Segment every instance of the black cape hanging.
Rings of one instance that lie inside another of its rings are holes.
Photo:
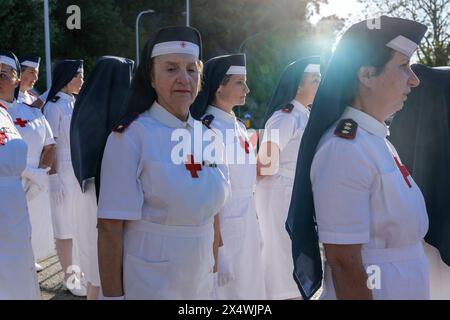
[[[245,54],[236,54],[232,55],[226,55],[215,57],[207,61],[204,66],[203,79],[202,88],[190,109],[191,115],[198,120],[205,114],[207,108],[213,101],[216,92],[230,68],[231,66],[242,67],[246,67],[246,59]]]
[[[283,72],[275,90],[270,101],[268,105],[263,124],[263,127],[273,113],[283,108],[293,100],[296,96],[298,88],[306,67],[310,64],[320,64],[320,56],[310,56],[298,60],[289,64]]]
[[[201,54],[202,50],[200,33],[196,29],[189,27],[175,26],[177,27],[168,27],[160,29],[152,34],[147,41],[141,53],[141,57],[139,62],[139,66],[137,67],[131,83],[130,90],[126,104],[126,115],[134,113],[141,113],[149,109],[156,99],[156,93],[151,84],[151,78],[149,68],[152,62],[152,53],[156,45],[159,44],[169,42],[179,41],[181,45],[192,43],[198,46],[199,50],[198,54],[198,58],[201,59]]]
[[[83,60],[62,60],[57,62],[54,68],[52,75],[52,84],[46,99],[44,106],[45,108],[45,103],[53,99],[58,93],[62,89],[82,70],[83,66]]]
[[[97,60],[92,71],[80,92],[75,103],[71,121],[70,133],[71,157],[75,175],[81,187],[84,190],[86,180],[95,177],[96,191],[98,200],[101,162],[105,145],[108,137],[115,123],[123,116],[125,107],[124,103],[130,85],[134,62],[125,58],[109,56],[103,56]]]
[[[372,27],[373,20],[362,21],[351,26],[344,34],[334,52],[324,76],[321,81],[313,105],[309,121],[302,138],[297,162],[294,185],[288,217],[286,223],[286,228],[292,240],[292,251],[294,267],[294,278],[304,299],[310,299],[321,286],[322,276],[322,265],[315,219],[315,213],[310,176],[310,169],[317,145],[325,131],[339,119],[347,105],[351,104],[355,90],[357,76],[360,66],[370,64],[374,58],[386,51],[391,41],[401,36],[418,45],[427,30],[426,26],[410,20],[381,16],[379,20],[379,26]]]
[[[426,203],[429,220],[429,229],[425,238],[426,242],[438,249],[443,261],[450,267],[450,199],[449,195],[450,187],[450,67],[442,68],[432,68],[421,65],[413,65],[412,69],[421,81],[420,85],[412,90],[403,108],[395,115],[390,128],[390,135],[389,139],[395,146],[403,162],[408,168],[411,174],[423,193]]]

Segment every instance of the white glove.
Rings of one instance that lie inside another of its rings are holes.
[[[50,196],[53,201],[57,204],[58,204],[62,203],[64,195],[64,190],[63,185],[57,173],[49,176],[50,188]]]
[[[26,194],[27,202],[32,200],[41,192],[46,190],[46,183],[45,179],[47,179],[47,174],[50,168],[43,169],[37,168],[26,167],[26,169],[22,172],[22,176],[24,180],[24,190]]]
[[[227,252],[226,246],[222,245],[224,246],[219,247],[218,256],[218,276],[217,274],[218,282],[218,286],[224,286],[235,278],[232,265],[231,260]]]

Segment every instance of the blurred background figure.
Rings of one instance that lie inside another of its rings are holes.
[[[450,299],[450,199],[449,195],[450,183],[450,67],[429,67],[417,64],[412,66],[413,71],[417,74],[421,82],[420,86],[412,90],[402,110],[395,114],[390,129],[390,140],[395,145],[402,160],[421,189],[426,203],[429,221],[429,230],[425,238],[425,250],[429,260],[430,268],[430,299]]]

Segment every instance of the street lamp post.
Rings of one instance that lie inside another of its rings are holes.
[[[188,0],[186,0],[186,26],[190,27],[190,1]]]
[[[155,11],[151,9],[147,10],[146,10],[139,13],[136,19],[136,58],[136,66],[139,65],[139,22],[142,15],[149,13],[154,13]]]
[[[49,16],[49,9],[48,0],[44,0],[44,23],[45,39],[45,43],[46,65],[46,75],[47,89],[50,89],[52,81],[51,68],[51,60],[50,37]]]

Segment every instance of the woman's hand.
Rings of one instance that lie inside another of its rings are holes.
[[[214,262],[213,273],[216,273],[218,270],[218,257],[219,247],[224,245],[223,244],[223,243],[220,230],[220,221],[219,214],[214,215],[214,235],[213,248]]]

